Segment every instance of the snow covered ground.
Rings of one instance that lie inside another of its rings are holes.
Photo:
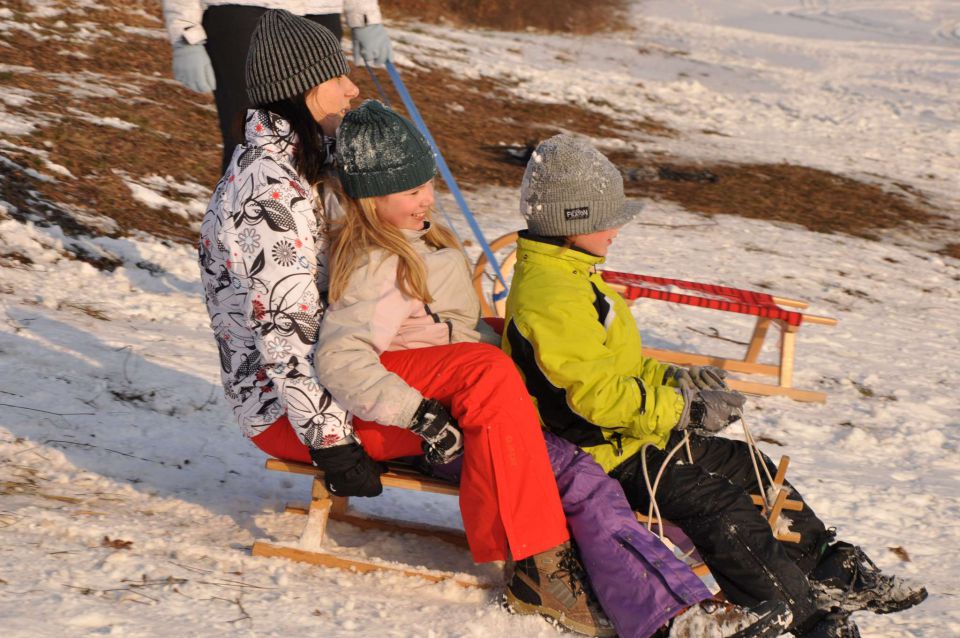
[[[309,481],[262,471],[262,454],[241,438],[220,393],[216,351],[207,326],[192,248],[150,239],[72,239],[58,232],[0,220],[0,254],[28,256],[32,264],[4,257],[0,289],[0,635],[17,637],[201,635],[554,636],[556,630],[538,619],[509,617],[497,608],[490,593],[384,575],[361,576],[248,555],[256,538],[292,539],[301,521],[281,511],[285,501],[305,499]],[[839,318],[837,328],[810,326],[801,330],[796,385],[829,393],[826,406],[754,397],[747,415],[754,432],[784,444],[767,444],[767,452],[792,456],[791,476],[824,519],[866,550],[881,567],[925,581],[932,595],[922,606],[898,615],[856,615],[864,636],[936,638],[960,635],[960,390],[960,327],[960,262],[926,251],[922,233],[874,242],[734,217],[707,218],[669,205],[650,204],[647,214],[621,234],[609,266],[756,288],[808,299],[814,312]],[[580,38],[464,31],[410,24],[396,30],[397,50],[406,64],[428,59],[463,74],[483,72],[520,81],[515,90],[535,99],[589,104],[591,95],[613,103],[618,116],[655,116],[683,133],[676,139],[598,140],[606,146],[629,144],[702,158],[783,160],[920,187],[957,220],[960,116],[955,92],[960,71],[960,6],[947,0],[900,3],[890,0],[693,2],[650,0],[635,5],[636,32]],[[634,307],[647,345],[734,354],[739,347],[701,332],[742,340],[750,323],[744,319],[648,301]],[[475,573],[463,552],[416,538],[364,532],[334,522],[329,533],[338,550]],[[369,510],[454,525],[459,518],[452,500],[400,493],[364,504]],[[489,238],[520,226],[514,191],[492,188],[469,197]],[[63,246],[71,241],[119,257],[125,265],[108,273],[65,257]],[[166,205],[150,194],[153,176],[131,176],[141,202]]]

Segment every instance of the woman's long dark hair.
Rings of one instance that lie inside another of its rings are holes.
[[[305,94],[300,94],[289,98],[267,104],[261,107],[282,117],[290,123],[292,131],[297,135],[298,141],[294,154],[294,166],[299,174],[312,186],[316,185],[322,181],[324,176],[324,168],[327,158],[327,146],[323,132],[311,113],[305,101]]]

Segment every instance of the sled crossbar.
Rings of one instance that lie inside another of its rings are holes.
[[[621,294],[628,300],[647,298],[729,312],[734,312],[783,321],[788,325],[799,327],[805,318],[802,313],[783,309],[776,303],[776,299],[769,294],[717,285],[646,275],[604,270],[600,274],[607,283],[622,287]],[[679,293],[670,289],[676,288],[700,294]]]
[[[331,519],[345,522],[362,529],[371,529],[409,533],[427,536],[466,548],[467,544],[464,533],[458,530],[404,521],[374,517],[352,512],[349,508],[349,498],[331,495],[325,486],[323,473],[310,464],[269,459],[264,463],[267,470],[312,476],[311,499],[310,504],[287,504],[285,513],[307,515],[299,543],[292,545],[281,545],[258,539],[251,550],[254,556],[275,557],[364,573],[379,572],[391,572],[420,578],[433,582],[451,582],[464,587],[491,588],[494,584],[467,576],[430,572],[426,570],[336,556],[318,549],[325,536],[327,521]],[[382,484],[386,487],[455,496],[460,492],[456,485],[430,478],[399,466],[392,466],[381,477]]]
[[[837,319],[800,312],[809,305],[803,301],[743,289],[655,276],[602,270],[602,278],[629,302],[642,298],[694,306],[714,310],[750,315],[758,317],[743,359],[736,359],[660,349],[645,348],[645,353],[659,360],[682,365],[712,365],[735,372],[750,374],[764,374],[778,377],[778,384],[750,382],[733,379],[728,380],[729,386],[745,392],[768,395],[784,395],[799,401],[826,402],[825,393],[797,389],[792,386],[797,334],[803,323],[836,326]],[[757,361],[765,338],[772,323],[781,330],[777,365]],[[782,306],[792,307],[798,310],[788,310]]]
[[[799,389],[792,385],[798,331],[805,324],[837,326],[837,319],[803,312],[809,305],[805,301],[738,288],[649,275],[611,271],[600,271],[604,280],[630,303],[640,299],[650,299],[754,316],[756,321],[743,358],[729,358],[696,353],[644,347],[644,354],[659,360],[680,365],[712,365],[737,373],[777,377],[777,384],[728,378],[728,384],[733,388],[750,394],[786,396],[798,401],[826,402],[826,393]],[[507,289],[496,279],[492,284],[492,291],[485,290],[487,257],[482,253],[474,266],[473,282],[481,301],[484,316],[503,316]],[[509,251],[499,264],[499,270],[509,279],[516,261],[515,243],[518,233],[510,233],[494,240],[491,244],[492,251]],[[758,358],[771,325],[779,328],[778,361],[774,363],[761,363]]]

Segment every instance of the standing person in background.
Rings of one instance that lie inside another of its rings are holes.
[[[269,9],[284,9],[323,25],[339,40],[342,36],[341,13],[344,13],[352,34],[355,65],[365,62],[379,67],[392,59],[391,42],[383,25],[377,0],[163,0],[164,19],[173,50],[173,72],[175,79],[194,91],[202,93],[213,92],[223,141],[222,171],[226,171],[235,147],[244,141],[243,122],[246,111],[252,106],[247,97],[244,75],[244,68],[251,36],[260,17]]]

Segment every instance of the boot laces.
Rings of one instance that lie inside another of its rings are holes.
[[[853,578],[849,588],[855,591],[858,587],[862,589],[872,589],[878,586],[886,580],[880,570],[876,565],[863,551],[859,546],[854,546],[851,558],[851,566],[853,574]]]
[[[547,576],[552,580],[562,580],[567,579],[572,593],[576,596],[588,592],[587,577],[582,564],[573,546],[563,549],[559,554],[559,559],[557,568]]]

